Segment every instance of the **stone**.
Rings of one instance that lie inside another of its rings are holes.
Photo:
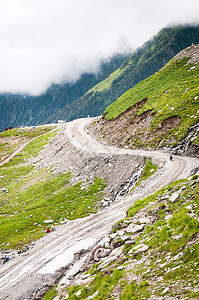
[[[127,240],[129,241],[125,241],[125,245],[134,245],[135,244],[135,240]]]
[[[125,241],[129,239],[129,236],[125,235],[120,237],[122,241]]]
[[[166,216],[165,217],[166,222],[167,221],[171,219],[173,215],[168,215]]]
[[[53,223],[53,220],[46,220],[42,223],[46,224]]]
[[[8,193],[8,189],[4,188],[2,188],[2,191],[6,193]]]
[[[138,254],[146,252],[148,249],[148,245],[143,245],[141,248],[137,249],[134,253],[134,255],[138,255]]]
[[[167,293],[168,292],[170,288],[168,287],[166,287],[161,294],[162,294],[162,295]]]
[[[179,192],[175,192],[169,199],[169,201],[173,203],[177,201],[179,198],[180,197],[180,193]]]
[[[144,224],[138,225],[130,224],[126,229],[127,232],[136,233],[140,232],[144,229],[145,225]]]
[[[138,222],[142,224],[145,223],[146,224],[150,223],[150,219],[145,217],[143,218],[138,219]]]
[[[117,233],[112,233],[111,235],[110,233],[110,238],[113,239],[117,236]]]
[[[155,207],[151,209],[148,211],[152,214],[155,214],[160,211],[160,208],[159,207]]]

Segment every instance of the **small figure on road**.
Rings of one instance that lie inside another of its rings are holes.
[[[3,264],[7,262],[8,260],[9,262],[9,256],[6,256],[3,261]]]
[[[173,156],[171,154],[170,156],[170,160],[173,160]]]

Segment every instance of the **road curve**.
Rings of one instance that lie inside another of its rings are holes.
[[[93,119],[79,119],[66,124],[64,131],[72,144],[79,150],[95,153],[111,153],[115,155],[127,154],[134,155],[149,156],[154,158],[160,162],[160,166],[157,172],[147,180],[141,188],[132,195],[125,198],[121,201],[113,203],[111,207],[82,219],[71,221],[64,225],[58,226],[55,231],[38,241],[34,247],[32,248],[27,256],[20,256],[16,259],[0,266],[0,299],[5,300],[39,299],[38,296],[44,286],[53,284],[61,279],[61,283],[67,283],[70,275],[79,269],[90,252],[81,259],[74,261],[74,253],[83,249],[88,250],[92,249],[99,241],[109,233],[113,224],[123,218],[128,207],[132,205],[135,201],[155,192],[175,180],[187,177],[193,168],[199,166],[199,160],[185,157],[181,157],[175,156],[174,161],[170,161],[168,154],[158,151],[146,151],[123,149],[105,146],[99,142],[91,135],[86,132],[85,128]]]

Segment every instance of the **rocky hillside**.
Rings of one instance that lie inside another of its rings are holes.
[[[198,156],[199,133],[199,91],[198,87],[199,79],[199,45],[193,45],[181,51],[181,52],[177,55],[163,68],[152,76],[141,82],[121,96],[116,102],[108,106],[102,118],[97,122],[93,124],[93,132],[102,140],[112,145],[116,145],[133,149],[138,148],[162,148],[171,150],[175,153],[185,153]]]
[[[161,68],[179,52],[193,43],[199,43],[199,25],[195,26],[183,26],[171,27],[162,29],[159,33],[137,50],[114,72],[105,79],[91,89],[83,96],[75,101],[70,105],[66,105],[64,108],[48,119],[48,122],[53,122],[58,119],[72,120],[81,117],[86,117],[87,115],[94,116],[101,115],[107,106],[113,102],[125,92],[144,79],[156,72]]]
[[[97,245],[92,254],[88,263],[89,268],[83,272],[75,282],[76,284],[66,288],[60,287],[51,291],[55,295],[59,295],[56,299],[119,299],[123,300],[130,299],[148,299],[152,300],[161,299],[198,299],[199,295],[199,288],[198,273],[199,263],[198,259],[199,251],[199,238],[198,231],[199,229],[198,204],[199,175],[195,175],[185,180],[175,182],[166,188],[159,191],[157,193],[135,203],[127,212],[126,218],[115,224],[113,227],[112,233]],[[76,278],[71,277],[71,283]]]

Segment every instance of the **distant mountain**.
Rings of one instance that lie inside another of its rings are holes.
[[[101,115],[107,106],[116,100],[126,91],[131,88],[139,82],[150,76],[161,68],[173,57],[180,51],[193,43],[195,44],[199,43],[199,25],[195,26],[188,25],[186,26],[181,26],[164,28],[159,33],[131,55],[121,66],[104,80],[93,87],[82,97],[71,104],[67,104],[63,109],[57,111],[46,121],[51,122],[56,121],[59,119],[72,120],[81,117]]]
[[[30,96],[26,95],[5,93],[7,94],[0,94],[0,130],[4,130],[6,126],[7,127],[23,125],[31,125],[44,123],[49,117],[65,107],[66,105],[70,106],[72,102],[78,99],[82,96],[91,88],[99,82],[104,79],[116,69],[124,62],[129,55],[116,54],[111,58],[107,61],[102,63],[100,72],[96,75],[97,74],[90,74],[84,73],[81,77],[77,82],[73,83],[55,84],[50,87],[45,93],[37,97]],[[56,122],[58,120],[55,118]]]
[[[94,116],[102,114],[107,106],[119,98],[123,93],[136,84],[156,72],[162,67],[175,55],[180,51],[193,43],[199,43],[199,25],[195,26],[189,25],[166,28],[162,29],[154,38],[147,42],[130,56],[115,55],[108,63],[102,64],[101,71],[97,76],[93,74],[83,74],[81,78],[75,83],[68,83],[57,85],[52,85],[45,94],[35,97],[25,95],[3,94],[0,95],[0,130],[12,126],[41,124],[55,122],[59,119],[63,119],[69,121],[79,117]]]

